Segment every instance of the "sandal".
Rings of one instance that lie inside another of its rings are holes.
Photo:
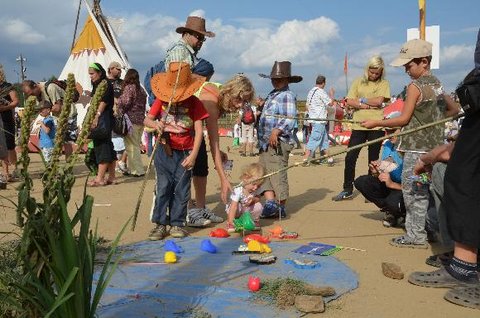
[[[87,184],[88,187],[99,187],[106,186],[106,183],[104,182],[97,182],[95,179],[90,181]]]
[[[443,266],[447,266],[450,262],[453,256],[453,251],[434,255],[428,257],[425,262],[428,265],[435,267],[440,268]]]
[[[480,309],[480,286],[475,287],[465,287],[455,288],[450,290],[445,294],[444,299],[450,302],[458,305],[475,309]]]
[[[414,272],[409,275],[408,281],[413,284],[424,287],[444,288],[465,287],[472,286],[479,283],[478,282],[470,283],[461,281],[451,276],[445,268],[440,269],[432,272]]]
[[[429,248],[427,243],[416,243],[412,241],[405,236],[399,236],[401,237],[394,238],[390,241],[390,245],[397,247],[408,248],[425,249]]]
[[[107,180],[105,181],[105,185],[117,185],[118,183],[119,182],[115,179],[116,180]]]

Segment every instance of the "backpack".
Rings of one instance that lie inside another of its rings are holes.
[[[149,105],[152,105],[155,99],[155,96],[153,92],[151,87],[151,83],[150,83],[153,76],[158,73],[164,72],[166,71],[165,64],[165,60],[163,60],[151,67],[150,68],[147,72],[144,79],[144,87],[146,91],[148,96],[148,100],[147,100]],[[167,51],[167,52],[171,50],[177,46],[184,46],[186,49],[186,45],[185,45],[181,43],[177,43],[172,47]],[[196,58],[193,53],[192,55],[190,51],[189,51],[194,65],[190,67],[193,68],[195,64]]]
[[[62,90],[66,91],[67,87],[67,83],[66,80],[63,80],[54,79],[47,81],[44,85],[46,94],[48,97],[51,103],[53,104],[53,103],[49,95],[48,94],[48,87],[50,84],[54,84],[61,88]],[[77,89],[74,89],[74,94],[72,100],[73,103],[76,103],[79,99],[80,95]]]
[[[461,105],[466,115],[475,113],[480,110],[480,76],[475,76],[475,70],[472,70],[465,78],[456,89],[455,91],[459,99]]]
[[[255,122],[255,115],[252,108],[249,104],[243,106],[242,111],[241,122],[247,125],[249,125]]]

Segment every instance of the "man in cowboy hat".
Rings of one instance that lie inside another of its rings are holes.
[[[161,145],[153,155],[156,173],[156,192],[154,208],[151,219],[155,226],[149,236],[149,240],[162,240],[167,234],[167,225],[171,225],[170,236],[178,238],[188,235],[184,228],[186,224],[187,204],[190,197],[191,177],[190,171],[194,166],[201,144],[203,133],[202,121],[209,116],[200,100],[192,95],[204,84],[205,78],[192,75],[189,64],[180,62],[172,62],[168,71],[154,75],[152,79],[152,89],[155,95],[156,99],[144,121],[145,126],[157,129],[161,135]],[[169,218],[167,218],[167,207],[169,211]]]
[[[189,64],[192,69],[198,61],[196,55],[201,48],[207,37],[214,37],[215,33],[206,30],[206,23],[204,18],[196,16],[189,16],[184,26],[178,27],[176,30],[177,33],[182,34],[182,38],[172,47],[167,52],[165,60],[165,67],[168,71],[171,62],[184,62]]]
[[[293,135],[294,120],[286,118],[277,118],[268,115],[279,115],[289,117],[295,117],[297,113],[296,106],[296,95],[289,88],[289,83],[297,83],[303,80],[301,76],[291,75],[291,64],[289,61],[275,62],[269,76],[264,74],[259,74],[261,77],[270,78],[274,89],[270,92],[266,98],[259,122],[258,129],[258,140],[260,155],[260,161],[265,167],[268,172],[272,172],[288,166],[289,155],[294,146]],[[266,200],[263,211],[262,217],[276,217],[280,212],[281,218],[286,216],[285,204],[289,194],[289,187],[288,183],[287,172],[283,171],[266,179],[262,187],[263,192]]]

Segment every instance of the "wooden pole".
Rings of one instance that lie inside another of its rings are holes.
[[[419,32],[420,38],[421,40],[425,40],[426,22],[425,23],[426,17],[426,0],[419,0]]]

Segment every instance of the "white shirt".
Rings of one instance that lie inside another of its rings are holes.
[[[309,118],[318,119],[327,119],[327,107],[332,101],[324,89],[314,86],[309,92],[307,96],[307,102],[308,112]],[[325,122],[320,122],[316,121],[310,123],[327,123]]]

